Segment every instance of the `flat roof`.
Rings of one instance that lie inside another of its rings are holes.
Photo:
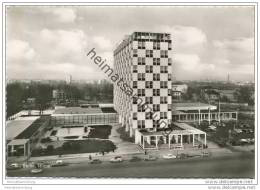
[[[148,132],[141,132],[143,136],[153,136],[151,135],[158,136],[164,136],[165,134],[176,135],[181,135],[198,134],[206,134],[205,132],[191,126],[186,123],[181,123],[175,122],[173,123],[174,127],[180,128],[178,129],[169,129],[164,131]],[[171,130],[173,131],[170,131]]]
[[[49,120],[50,116],[43,115],[45,116],[41,116],[36,120],[28,127],[17,136],[14,138],[19,139],[27,139],[31,138],[42,125]]]
[[[7,144],[9,145],[22,145],[26,144],[29,140],[30,139],[16,139],[12,140],[12,141]]]
[[[90,108],[74,107],[68,107],[64,108],[59,108],[56,110],[55,110],[54,114],[89,114],[98,113],[102,113],[102,112],[101,108],[97,107],[98,108]]]
[[[6,140],[13,140],[15,138],[30,126],[35,120],[39,118],[39,116],[30,116],[26,117],[20,117],[15,120],[8,121],[6,124]]]
[[[182,111],[195,110],[209,110],[207,109],[213,110],[217,109],[217,106],[212,105],[204,103],[198,102],[178,102],[176,103],[172,103],[172,108],[173,108],[172,110]]]

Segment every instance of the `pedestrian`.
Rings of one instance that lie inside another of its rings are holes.
[[[92,156],[90,154],[89,156],[89,160],[92,160]]]
[[[147,154],[146,149],[144,153],[146,156]]]

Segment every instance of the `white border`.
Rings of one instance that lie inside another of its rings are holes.
[[[207,179],[122,179],[116,178],[112,179],[96,178],[79,179],[73,178],[37,178],[11,178],[5,179],[5,167],[4,172],[2,178],[4,184],[21,185],[27,184],[36,187],[35,184],[73,184],[77,185],[82,184],[179,184],[188,185],[193,188],[193,186],[188,184],[197,184],[204,185],[203,188],[207,187],[210,184],[207,184]],[[168,5],[187,6],[198,6],[202,5],[205,6],[242,6],[255,6],[255,42],[256,55],[257,55],[258,51],[257,42],[258,42],[257,35],[258,17],[257,19],[258,11],[257,2],[248,2],[235,3],[235,1],[227,2],[217,2],[209,3],[202,0],[201,3],[196,3],[196,1],[192,1],[185,3],[176,2],[158,3],[154,2],[150,3],[145,2],[139,3],[129,2],[131,3],[124,3],[116,1],[115,3],[109,3],[110,6],[115,5],[153,5],[164,6]],[[107,2],[98,3],[94,3],[94,1],[87,3],[82,2],[78,3],[71,3],[71,1],[64,1],[61,3],[52,3],[45,1],[41,3],[36,3],[32,1],[27,1],[28,3],[17,3],[23,1],[17,1],[3,4],[0,5],[3,10],[3,15],[5,15],[5,6],[12,5],[43,5],[47,6],[64,5],[75,5],[73,6],[90,5],[94,6],[97,5],[108,5]],[[258,62],[258,56],[255,57],[255,82],[257,85],[255,91],[256,112],[256,116],[258,116],[258,108],[257,110],[258,102],[257,94],[258,86],[258,78],[257,74],[258,68],[257,64]],[[2,103],[4,103],[5,93],[5,81],[2,81],[1,89],[2,95]],[[208,179],[215,185],[222,185],[218,183],[223,179]],[[5,33],[4,32],[2,41],[3,47],[3,55],[5,55]],[[4,63],[1,70],[3,74],[3,80],[6,76],[5,69],[5,64]],[[256,165],[256,177],[253,181],[253,185],[257,183],[258,176],[257,175],[258,166]],[[1,115],[3,123],[5,123],[5,112]],[[4,148],[5,143],[5,139],[2,139],[2,147]],[[256,137],[256,150],[258,150],[258,140]],[[1,170],[5,163],[5,159],[4,159],[1,165]],[[224,179],[223,181],[229,182],[233,179]],[[257,120],[255,124],[257,133],[258,135]],[[5,19],[3,19],[3,24],[1,18],[1,24],[5,25]],[[5,103],[3,106],[3,113],[6,107]],[[3,125],[3,131],[5,135],[5,125]],[[3,150],[3,158],[5,158],[5,152]],[[3,56],[3,63],[5,62],[5,56]],[[70,189],[73,186],[65,186]],[[82,188],[81,186],[77,186],[77,188]],[[256,155],[258,155],[258,151],[256,151]],[[255,158],[255,165],[257,163]],[[49,188],[47,186],[42,188]],[[36,186],[40,188],[41,186]],[[1,133],[2,136],[2,130]]]

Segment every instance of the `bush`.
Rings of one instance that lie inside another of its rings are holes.
[[[47,154],[49,152],[53,152],[54,150],[54,146],[52,145],[48,145],[46,149]]]
[[[41,143],[48,143],[53,141],[49,138],[51,137],[46,137],[48,138],[43,138],[41,139]]]
[[[123,127],[121,127],[117,129],[117,131],[120,135],[120,138],[124,141],[126,141],[134,143],[134,137],[130,137],[128,133],[126,131],[125,133],[125,128]]]

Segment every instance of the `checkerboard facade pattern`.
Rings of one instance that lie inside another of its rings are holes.
[[[134,135],[134,130],[145,129],[149,131],[155,131],[161,127],[159,123],[163,121],[168,124],[172,121],[172,114],[171,109],[172,105],[171,92],[172,83],[171,85],[172,61],[170,56],[171,46],[171,38],[170,34],[162,33],[154,33],[134,32],[133,34],[126,37],[118,46],[114,52],[114,70],[124,81],[126,83],[133,89],[133,93],[139,100],[142,99],[150,109],[144,109],[135,98],[133,98],[122,91],[116,83],[114,86],[114,105],[116,110],[119,114],[120,121],[125,126],[127,131],[130,131],[130,136]]]

